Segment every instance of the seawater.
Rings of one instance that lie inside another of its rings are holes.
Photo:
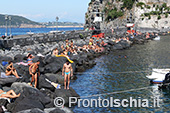
[[[18,35],[24,35],[28,33],[26,32],[40,33],[47,33],[51,31],[55,31],[57,29],[55,28],[12,28],[11,31],[11,33],[13,36]],[[83,28],[58,28],[59,31],[66,31],[79,30],[83,30]],[[5,35],[6,31],[6,28],[0,28],[0,36]],[[10,35],[10,30],[8,27],[8,35]]]
[[[133,45],[130,49],[114,51],[107,55],[103,55],[100,57],[94,60],[98,63],[92,69],[88,69],[81,74],[77,75],[78,79],[71,82],[71,87],[81,96],[87,96],[112,92],[123,91],[131,89],[135,89],[145,87],[149,87],[151,88],[134,91],[121,93],[110,95],[105,95],[99,96],[103,99],[109,99],[111,96],[115,99],[128,99],[131,97],[137,99],[141,98],[142,99],[148,99],[150,103],[148,104],[151,106],[153,105],[153,98],[158,96],[160,99],[160,107],[152,107],[147,108],[135,107],[122,107],[114,108],[116,107],[100,108],[91,107],[85,108],[76,106],[72,108],[75,113],[95,113],[118,112],[132,112],[136,113],[141,112],[170,112],[170,90],[163,90],[165,91],[158,90],[158,85],[151,85],[148,78],[146,76],[152,73],[150,72],[153,68],[170,68],[170,43],[169,45],[170,40],[170,36],[162,36],[160,41],[150,41],[142,45]],[[92,97],[94,96],[85,99],[96,99],[100,97]],[[126,73],[120,73],[122,72],[128,72]]]

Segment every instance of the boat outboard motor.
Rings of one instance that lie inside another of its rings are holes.
[[[170,72],[165,75],[165,79],[163,80],[163,84],[170,83]]]

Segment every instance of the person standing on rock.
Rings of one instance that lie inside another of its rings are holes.
[[[32,64],[29,68],[29,72],[31,76],[32,74],[31,87],[33,82],[34,82],[34,87],[37,88],[37,84],[38,76],[40,76],[39,66],[40,62],[41,61],[37,61],[37,62]]]
[[[62,76],[64,76],[64,89],[67,89],[65,88],[69,89],[70,80],[70,76],[73,76],[73,71],[72,66],[69,62],[68,59],[65,64],[63,66],[62,72]],[[67,80],[68,78],[68,85],[66,85]],[[66,86],[67,86],[67,87],[66,88]]]

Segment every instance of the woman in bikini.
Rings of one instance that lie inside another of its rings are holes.
[[[17,95],[13,90],[7,91],[9,92],[4,92],[1,88],[0,90],[0,97],[7,98],[16,98],[20,96],[20,94]]]
[[[8,64],[9,64],[6,69],[6,76],[8,76],[13,75],[17,77],[15,78],[19,78],[19,77],[16,70],[13,66],[13,62],[11,61],[9,61]]]
[[[30,65],[34,63],[32,62],[34,57],[33,55],[29,53],[27,56],[27,61],[29,66]]]

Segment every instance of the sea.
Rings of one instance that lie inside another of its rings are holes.
[[[28,33],[26,32],[39,33],[47,33],[51,31],[55,31],[56,29],[57,28],[13,28],[9,29],[8,27],[7,33],[8,31],[8,36],[10,36],[10,29],[11,31],[11,35],[15,36],[18,35],[24,35]],[[68,31],[79,30],[83,30],[83,28],[79,27],[71,27],[69,28],[58,28],[57,30],[60,31]],[[6,28],[0,28],[0,36],[1,36],[5,35],[6,31]]]
[[[149,41],[147,43],[140,45],[133,45],[131,48],[123,50],[117,50],[113,51],[106,55],[103,55],[95,59],[96,63],[94,67],[76,75],[77,79],[71,81],[71,87],[79,94],[81,99],[86,99],[83,104],[85,104],[85,107],[82,106],[82,101],[80,102],[80,106],[77,105],[71,108],[75,113],[120,113],[124,112],[141,113],[161,113],[166,112],[166,113],[170,112],[170,89],[163,90],[159,90],[157,84],[150,84],[149,80],[146,76],[151,74],[152,69],[156,68],[160,69],[161,68],[170,68],[170,43],[169,45],[170,40],[170,36],[161,36],[161,39],[158,41]],[[47,33],[50,31],[57,30],[54,28],[12,28],[12,35],[23,35],[28,32],[41,33]],[[109,98],[122,100],[125,99],[130,100],[130,98],[136,99],[139,101],[138,106],[134,105],[125,107],[121,106],[117,107],[113,106],[109,106],[109,105],[106,100],[107,99],[111,99]],[[88,100],[99,99],[99,97],[104,100],[105,98],[104,105],[108,107],[102,107],[93,105],[88,107]],[[139,102],[146,98],[149,102],[149,107],[143,107],[139,106],[140,102]],[[84,28],[58,28],[58,30],[63,31],[77,30],[81,30]],[[0,28],[1,35],[5,34],[6,30],[5,28]],[[154,106],[154,99],[159,98],[158,105]]]
[[[77,75],[77,80],[71,82],[71,87],[79,94],[81,99],[80,104],[71,109],[76,113],[170,113],[170,89],[163,90],[159,90],[157,84],[150,84],[149,80],[146,76],[151,74],[153,68],[161,69],[170,68],[170,37],[168,36],[161,36],[161,39],[158,41],[150,41],[147,43],[140,45],[134,45],[129,49],[113,51],[106,55],[103,55],[95,59],[97,64],[92,68],[85,71]],[[129,106],[112,106],[117,104],[112,101],[111,98],[114,100],[118,99],[121,100],[119,103],[125,99],[129,101],[133,99],[139,100],[137,102],[137,106],[135,106],[135,102],[133,102],[130,107],[130,102],[125,102],[126,105],[129,104]],[[140,106],[142,100],[147,99],[149,103],[148,107],[144,106]],[[95,102],[101,98],[102,100],[99,105],[99,101],[97,101],[97,107]],[[157,102],[158,106],[154,104],[154,100],[160,100]],[[103,101],[104,106],[101,104]],[[97,99],[93,101],[93,99]]]

